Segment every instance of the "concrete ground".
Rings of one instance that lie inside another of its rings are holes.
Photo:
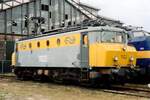
[[[72,86],[70,85],[68,86],[51,83],[42,83],[30,81],[19,81],[7,79],[2,79],[1,77],[0,82],[0,100],[149,100],[149,99],[137,97],[131,96],[122,95],[109,93],[103,92],[98,89],[92,89],[76,86]]]

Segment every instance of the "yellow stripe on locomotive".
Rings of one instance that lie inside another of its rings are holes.
[[[137,51],[137,58],[140,59],[145,59],[145,58],[149,59],[150,57],[150,51]]]
[[[46,38],[38,39],[32,39],[34,40],[20,42],[18,45],[18,51],[24,51],[37,50],[49,48],[57,48],[69,46],[73,46],[80,45],[80,34],[78,33],[76,34],[67,35],[59,36],[55,36]]]

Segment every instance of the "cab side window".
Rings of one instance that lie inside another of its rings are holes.
[[[84,34],[82,39],[83,43],[82,44],[86,46],[88,45],[88,35],[86,34]]]

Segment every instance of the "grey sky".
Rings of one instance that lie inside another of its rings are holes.
[[[115,19],[120,20],[124,23],[128,25],[141,26],[143,26],[145,30],[150,31],[150,0],[80,0],[80,1],[91,5],[97,7],[101,9],[100,13],[98,14],[108,17],[113,18]]]

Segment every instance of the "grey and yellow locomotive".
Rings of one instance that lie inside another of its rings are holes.
[[[89,82],[92,80],[96,80],[96,82],[103,82],[104,79],[112,79],[116,80],[120,78],[117,77],[122,77],[119,79],[124,79],[130,75],[130,70],[135,67],[136,63],[136,52],[135,48],[127,45],[127,35],[125,31],[121,29],[107,26],[101,26],[97,27],[91,27],[81,28],[81,29],[68,32],[62,31],[58,31],[58,32],[30,38],[21,39],[16,41],[15,50],[12,57],[12,64],[14,67],[15,73],[18,78],[28,78],[26,77],[38,78],[42,76],[46,76],[50,79],[57,80],[76,80],[82,82],[87,81],[85,82]]]

